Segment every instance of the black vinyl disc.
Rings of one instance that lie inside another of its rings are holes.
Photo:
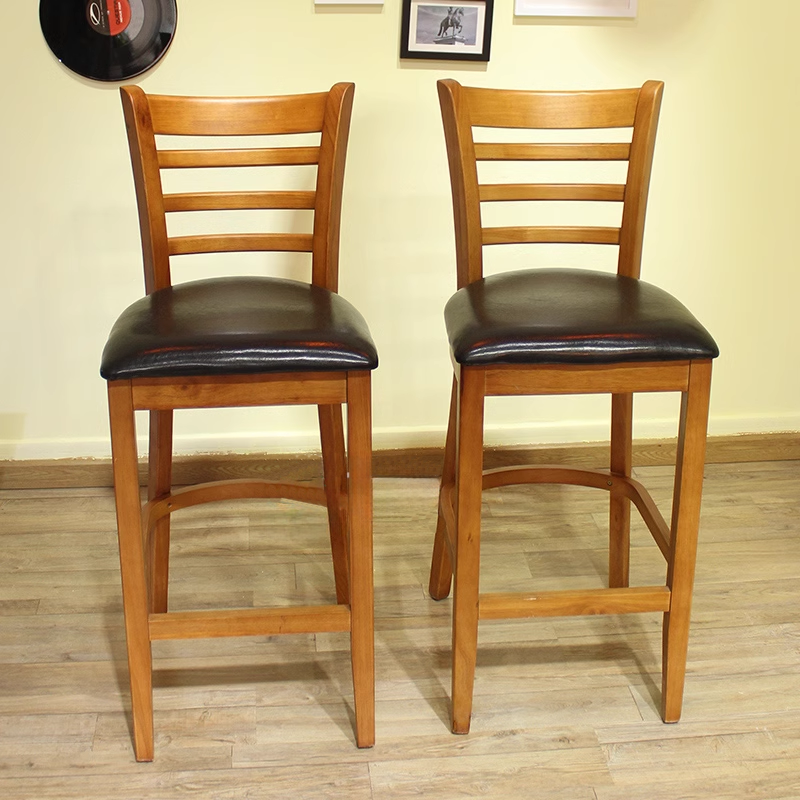
[[[103,81],[121,81],[142,73],[154,65],[164,54],[171,43],[175,31],[177,15],[176,0],[40,0],[40,23],[46,41],[58,60],[71,70],[87,78]]]

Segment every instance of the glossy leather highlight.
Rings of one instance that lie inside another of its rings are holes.
[[[237,277],[192,281],[157,291],[139,300],[126,309],[113,327],[102,356],[101,375],[108,380],[156,377],[203,375],[208,376],[273,372],[371,370],[378,366],[377,352],[364,319],[354,307],[339,295],[319,287],[291,280],[259,277]]]
[[[458,291],[445,306],[445,320],[451,347],[457,362],[467,366],[499,364],[593,364],[714,358],[719,351],[712,337],[683,304],[662,289],[640,280],[594,271],[574,269],[537,269],[505,273],[481,279]]]

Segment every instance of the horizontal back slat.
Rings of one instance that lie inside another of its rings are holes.
[[[313,234],[298,234],[270,233],[260,234],[201,235],[173,237],[168,240],[169,255],[180,255],[221,252],[251,252],[255,251],[276,252],[312,252]]]
[[[515,226],[513,227],[490,227],[482,229],[482,242],[486,245],[536,243],[593,244],[602,244],[615,245],[620,243],[620,228],[612,227],[565,226]]]
[[[313,209],[315,204],[315,193],[311,191],[272,191],[270,192],[217,192],[170,194],[164,196],[164,208],[166,212],[177,212],[223,210],[288,209]]]
[[[187,97],[148,94],[134,83],[120,87],[136,190],[143,250],[146,293],[172,286],[172,255],[248,252],[309,253],[310,283],[336,292],[338,288],[338,256],[343,177],[355,84],[340,82],[323,92],[267,97]],[[214,219],[195,218],[193,227],[171,226],[176,213],[215,212]],[[191,175],[168,175],[166,170],[192,170]],[[268,226],[263,224],[266,211],[274,209]]]
[[[437,82],[450,173],[456,241],[457,287],[461,289],[483,278],[485,245],[532,243],[605,245],[618,246],[617,267],[619,275],[639,278],[643,226],[657,122],[664,83],[651,80],[634,89],[567,92],[503,90],[463,86],[451,77]],[[509,217],[502,214],[509,202],[518,203]],[[556,208],[551,201],[566,201]],[[525,207],[518,202],[534,201]]]
[[[469,106],[470,122],[473,126],[484,127],[558,129],[579,129],[632,127],[640,89],[560,93],[486,89],[471,87],[462,87]]]
[[[322,130],[327,92],[283,97],[249,98],[189,98],[164,95],[151,95],[149,101],[154,133],[158,135],[199,135],[220,136],[265,135],[315,132]]]
[[[484,184],[479,186],[480,201],[485,202],[508,201],[590,201],[623,202],[625,193],[625,186],[612,184]]]
[[[281,165],[316,165],[319,160],[320,147],[287,147],[283,148],[196,150],[163,150],[158,153],[159,167],[163,169],[219,167],[251,167]]]
[[[630,143],[597,143],[589,144],[573,143],[557,144],[479,143],[474,144],[477,161],[517,161],[521,160],[540,161],[623,161],[628,160],[630,153]]]

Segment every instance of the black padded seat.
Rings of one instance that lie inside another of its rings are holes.
[[[344,298],[323,288],[292,280],[260,277],[233,277],[194,281],[159,290],[135,302],[122,313],[112,330],[102,356],[101,375],[108,380],[181,376],[206,376],[276,372],[370,370],[377,366],[377,353],[366,323],[360,313]]]
[[[594,364],[716,358],[719,351],[712,337],[683,304],[662,289],[638,279],[593,271],[576,269],[533,269],[494,275],[476,281],[456,292],[445,307],[445,322],[455,361],[466,366],[486,366],[494,364]]]

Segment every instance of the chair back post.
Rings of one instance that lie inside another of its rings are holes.
[[[312,266],[312,283],[337,293],[342,197],[346,157],[355,87],[354,83],[337,83],[331,89],[327,98],[321,135],[314,218]]]
[[[131,85],[121,87],[120,91],[134,177],[142,246],[145,289],[147,294],[171,285],[168,238],[159,164],[151,114],[147,96],[139,86]]]
[[[438,80],[437,85],[443,122],[450,174],[454,220],[457,269],[457,288],[462,288],[482,277],[483,262],[479,191],[475,151],[472,134],[472,126],[463,87],[453,79]]]
[[[636,108],[631,144],[626,193],[621,226],[618,265],[618,274],[638,279],[640,275],[646,210],[657,129],[664,86],[662,81],[647,81],[641,88]]]

